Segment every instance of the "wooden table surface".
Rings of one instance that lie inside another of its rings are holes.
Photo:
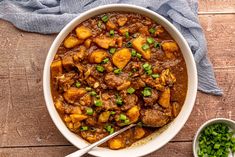
[[[34,33],[23,32],[17,29],[10,23],[0,20],[0,157],[25,157],[29,156],[40,157],[61,157],[76,150],[60,133],[53,123],[46,108],[43,96],[42,81],[43,66],[49,48],[56,35],[42,35]],[[199,18],[205,33],[208,43],[209,56],[214,66],[215,73],[218,84],[224,91],[224,95],[220,97],[209,95],[199,92],[197,93],[197,97],[194,109],[189,119],[181,131],[174,139],[161,149],[149,155],[151,157],[192,157],[192,140],[195,133],[199,126],[204,122],[209,119],[217,117],[223,117],[235,120],[235,0],[200,0],[199,7],[200,9]]]

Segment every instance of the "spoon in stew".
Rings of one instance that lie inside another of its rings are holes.
[[[109,135],[102,139],[98,141],[83,148],[70,154],[64,157],[80,157],[88,152],[95,147],[100,145],[112,138],[129,129],[137,125],[138,124],[130,124],[130,125],[121,129],[116,132],[113,132],[115,133]]]

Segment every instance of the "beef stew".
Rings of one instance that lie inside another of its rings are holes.
[[[119,149],[127,147],[133,143],[147,136],[172,121],[179,113],[184,102],[187,91],[187,72],[184,59],[177,44],[162,26],[147,17],[138,14],[123,12],[111,12],[90,18],[77,26],[65,39],[61,44],[51,64],[51,90],[55,107],[68,128],[73,132],[77,134],[87,141],[91,143],[95,142],[127,125],[138,122],[138,126],[123,133],[102,145],[111,149]]]

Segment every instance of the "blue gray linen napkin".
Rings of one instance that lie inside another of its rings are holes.
[[[132,4],[144,7],[152,10],[160,14],[168,19],[183,35],[187,41],[193,53],[196,62],[199,80],[198,81],[198,90],[208,93],[216,95],[222,95],[222,91],[218,87],[215,78],[212,66],[207,56],[207,49],[205,37],[197,16],[198,3],[197,0],[4,0],[0,1],[0,18],[11,22],[20,29],[31,32],[36,32],[46,34],[57,33],[70,21],[81,13],[85,11],[98,6],[107,4],[120,3],[125,3]]]

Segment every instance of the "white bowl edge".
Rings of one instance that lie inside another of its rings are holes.
[[[107,12],[118,11],[134,12],[150,17],[164,27],[169,33],[177,42],[180,47],[186,63],[188,76],[188,89],[186,98],[183,106],[180,113],[174,120],[166,130],[155,138],[143,145],[138,146],[125,149],[117,150],[112,150],[104,148],[96,148],[89,152],[91,154],[97,156],[107,157],[111,155],[113,157],[138,156],[142,156],[150,153],[154,151],[159,149],[168,142],[179,132],[186,122],[193,108],[196,97],[197,87],[197,72],[195,63],[190,49],[186,41],[178,30],[168,21],[164,18],[158,14],[142,7],[132,5],[124,4],[111,4],[98,7],[81,14],[73,20],[67,25],[63,28],[54,41],[49,51],[45,62],[43,76],[43,85],[44,95],[48,111],[53,121],[65,138],[78,148],[82,148],[87,146],[87,142],[86,142],[76,135],[70,131],[66,127],[56,110],[54,106],[51,94],[50,85],[50,65],[53,60],[55,54],[60,44],[70,31],[72,31],[78,24],[87,19],[93,16]]]

